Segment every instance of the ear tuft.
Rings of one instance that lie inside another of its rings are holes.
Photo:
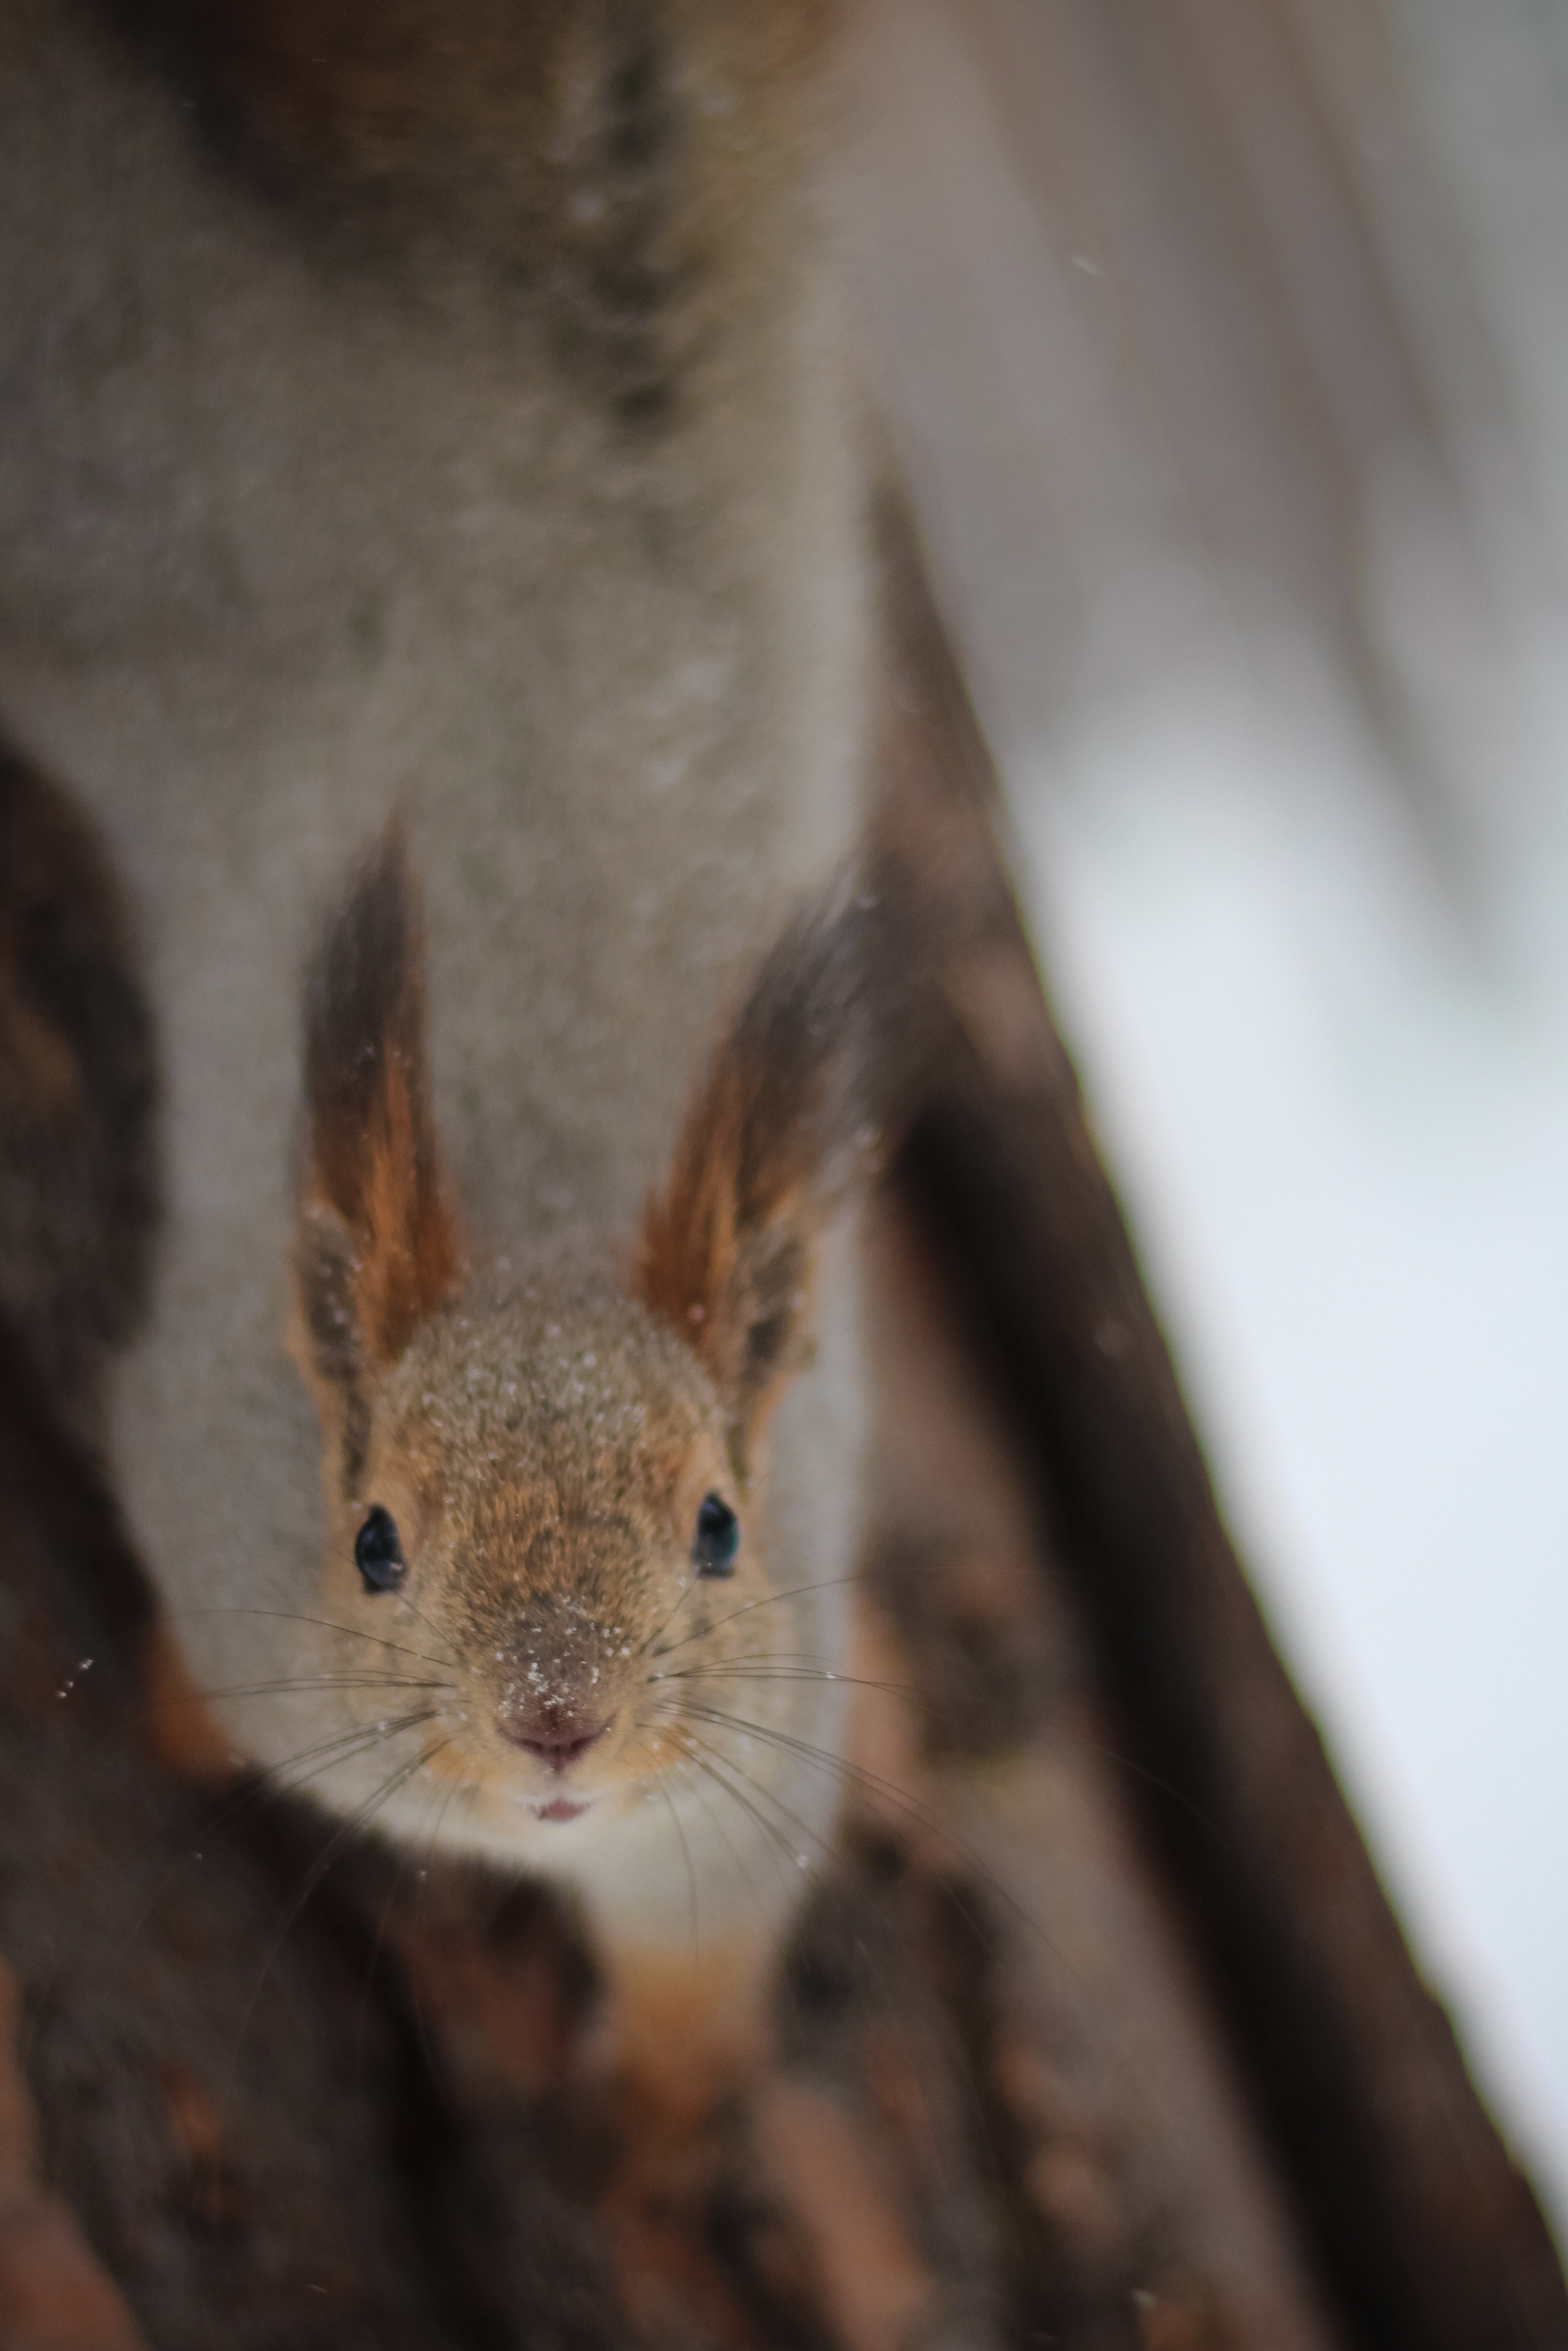
[[[346,1464],[364,1450],[366,1374],[396,1362],[417,1327],[450,1295],[462,1272],[458,1227],[442,1170],[429,1096],[421,919],[401,820],[392,820],[328,921],[309,974],[305,1008],[304,1125],[297,1193],[296,1350],[329,1420],[341,1429]]]
[[[640,1241],[636,1291],[650,1309],[681,1334],[710,1370],[731,1418],[731,1448],[739,1476],[773,1402],[810,1346],[810,1301],[820,1244],[833,1212],[870,1159],[882,1091],[875,1066],[873,1004],[886,992],[887,910],[880,891],[860,877],[848,876],[801,909],[769,953],[692,1098],[679,1135],[668,1184],[646,1207]]]

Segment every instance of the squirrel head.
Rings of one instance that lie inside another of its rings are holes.
[[[400,825],[385,832],[326,926],[308,983],[290,1345],[320,1414],[329,1536],[322,1616],[349,1640],[402,1647],[426,1661],[423,1757],[458,1788],[479,1842],[531,1841],[533,1821],[556,1825],[640,1799],[692,1755],[657,1660],[672,1645],[709,1641],[745,1654],[749,1604],[770,1591],[765,1502],[768,1428],[782,1394],[809,1356],[823,1236],[869,1157],[864,965],[876,899],[846,881],[797,915],[766,957],[693,1094],[663,1181],[652,1190],[638,1235],[616,1251],[552,1247],[531,1263],[484,1261],[463,1233],[430,1110],[420,912]],[[384,1687],[368,1672],[360,1708],[347,1672],[339,1694],[349,1721],[387,1715]]]

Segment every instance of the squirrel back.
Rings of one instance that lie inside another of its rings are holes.
[[[22,0],[0,40],[0,719],[99,819],[140,923],[165,1066],[169,1219],[152,1319],[115,1380],[113,1453],[135,1526],[207,1686],[256,1679],[263,1632],[218,1615],[236,1596],[285,1612],[317,1571],[320,1532],[313,1409],[280,1345],[291,1214],[287,1145],[299,1094],[296,980],[320,906],[395,799],[416,821],[427,908],[436,1114],[466,1211],[500,1249],[578,1226],[630,1231],[650,1173],[670,1153],[688,1082],[759,939],[847,853],[858,831],[863,610],[858,416],[813,201],[819,9],[761,0],[540,7],[198,9]]]

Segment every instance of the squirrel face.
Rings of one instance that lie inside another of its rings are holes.
[[[668,1643],[689,1659],[723,1618],[763,1596],[760,1532],[733,1472],[719,1399],[696,1356],[604,1270],[551,1270],[481,1302],[446,1308],[421,1327],[374,1399],[357,1494],[335,1497],[323,1614],[374,1640],[388,1636],[440,1660],[439,1735],[451,1743],[436,1768],[462,1782],[465,1811],[489,1841],[623,1808],[684,1756],[659,1662]]]
[[[329,1536],[321,1619],[340,1636],[334,1686],[350,1738],[387,1713],[385,1673],[396,1663],[424,1736],[418,1768],[450,1783],[464,1842],[531,1853],[576,1821],[613,1819],[700,1761],[681,1689],[696,1676],[764,1658],[781,1639],[768,1559],[767,1431],[779,1399],[811,1351],[812,1294],[822,1233],[865,1151],[863,955],[874,900],[839,889],[791,924],[765,960],[691,1101],[664,1188],[654,1190],[632,1247],[559,1248],[532,1266],[470,1264],[429,1112],[418,912],[401,831],[393,826],[359,875],[327,929],[309,986],[291,1345],[320,1412]]]

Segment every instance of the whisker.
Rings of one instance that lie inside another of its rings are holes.
[[[691,1954],[695,1959],[701,1939],[696,1923],[696,1870],[691,1865],[691,1846],[686,1841],[686,1834],[669,1789],[659,1780],[654,1780],[654,1785],[664,1801],[686,1864],[686,1890],[691,1896]],[[639,1713],[632,1717],[632,1730],[641,1735],[651,1767],[659,1747],[654,1739],[654,1731],[659,1731],[659,1723],[647,1723]],[[627,1749],[628,1762],[636,1749]],[[672,1716],[665,1716],[665,1723],[672,1723]]]
[[[697,1739],[676,1701],[664,1719],[674,1741],[693,1763],[699,1761],[699,1751],[710,1757],[718,1752],[710,1743]],[[767,1823],[753,1811],[758,1827],[776,1840],[790,1867],[789,1883],[795,1884],[794,1873],[802,1860],[795,1845],[785,1838],[775,1824]],[[765,1795],[788,1818],[795,1818],[771,1790],[767,1790],[734,1758],[725,1755],[721,1760],[760,1795]],[[731,1788],[721,1782],[729,1795],[751,1812],[752,1807]],[[822,1841],[796,1819],[795,1824],[812,1841]],[[755,1883],[746,1872],[749,1881],[756,1896]]]
[[[257,1777],[280,1787],[287,1792],[293,1793],[334,1761],[351,1759],[359,1750],[372,1747],[382,1739],[436,1718],[438,1708],[422,1708],[371,1725],[360,1725],[339,1733],[274,1765],[263,1767]],[[316,1763],[317,1770],[287,1781],[282,1775],[293,1772],[298,1763]]]
[[[275,1793],[292,1794],[336,1760],[349,1760],[356,1751],[435,1718],[437,1709],[416,1710],[389,1723],[356,1727],[295,1753],[278,1765],[253,1768],[237,1790],[226,1791],[225,1800],[200,1824],[200,1834],[217,1835]],[[281,1776],[301,1763],[317,1763],[318,1768],[288,1783]]]
[[[280,1678],[270,1681],[212,1688],[195,1688],[187,1694],[162,1701],[142,1711],[138,1721],[183,1706],[228,1698],[298,1692],[328,1692],[394,1689],[456,1691],[456,1684],[407,1676],[381,1676],[345,1674]]]
[[[337,1761],[350,1761],[384,1740],[437,1719],[439,1709],[416,1710],[386,1723],[347,1731],[297,1753],[280,1764],[256,1769],[220,1809],[208,1817],[203,1833],[218,1836],[276,1795],[293,1796]],[[285,1782],[282,1775],[304,1761],[314,1763],[313,1769]],[[176,1862],[155,1891],[153,1901],[178,1866]]]
[[[834,1858],[834,1842],[807,1825],[784,1801],[730,1757],[726,1761],[755,1789],[756,1793],[785,1815],[801,1837],[817,1845],[826,1860]],[[775,1996],[784,1998],[798,2019],[803,2015],[801,1990],[784,1962],[792,1920],[787,1916],[774,1937],[775,1961],[774,1983]],[[966,2081],[961,2043],[952,2019],[939,2007],[934,2020],[955,2063],[956,2078]],[[895,1999],[884,1998],[883,2005],[892,2029],[907,2045],[911,2069],[918,2075],[918,2058],[907,2038],[907,2026]],[[885,1995],[889,1984],[885,1968],[861,1946],[862,1956],[867,1959]],[[983,2131],[988,2128],[978,2088],[970,2082],[970,2097]],[[780,1835],[780,1839],[790,1864],[798,1865],[800,1858],[794,1846]],[[743,1801],[732,1788],[726,1790],[738,1801]],[[714,1750],[698,1741],[710,1756]]]
[[[773,1790],[768,1788],[731,1755],[720,1755],[721,1763],[770,1804],[808,1841],[815,1844],[826,1854],[831,1855],[832,1847],[830,1841],[804,1822]],[[808,1866],[807,1856],[800,1853],[797,1843],[788,1838],[776,1823],[771,1825],[771,1832],[790,1866],[790,1884],[795,1885],[802,1869]],[[713,1757],[718,1751],[708,1742],[696,1741],[707,1755]],[[759,1826],[765,1826],[759,1814]]]
[[[674,1606],[643,1642],[638,1655],[647,1654],[679,1613],[697,1593],[700,1580],[693,1574],[689,1579]]]
[[[763,1595],[700,1628],[663,1650],[655,1650],[652,1643],[659,1639],[659,1631],[648,1637],[638,1654],[672,1655],[693,1641],[706,1638],[748,1613],[808,1593],[859,1585],[866,1581],[864,1566],[858,1564],[844,1575],[816,1580]],[[939,1558],[930,1561],[922,1572],[943,1573],[949,1563]],[[689,1592],[683,1598],[690,1596],[698,1588],[695,1579]],[[906,1566],[900,1574],[913,1572]]]
[[[1128,1755],[1099,1740],[1085,1740],[1089,1750],[1139,1778],[1185,1811],[1205,1830],[1221,1853],[1230,1855],[1234,1849],[1213,1817],[1170,1781]]]
[[[691,1865],[691,1845],[687,1844],[682,1819],[674,1806],[674,1798],[661,1779],[653,1783],[665,1801],[665,1808],[682,1849],[682,1861],[686,1866],[686,1895],[691,1903],[691,1956],[695,1957],[701,1947],[701,1935],[696,1925],[696,1870]]]
[[[638,1654],[667,1655],[676,1653],[695,1640],[709,1638],[722,1628],[757,1610],[808,1593],[857,1584],[862,1579],[858,1568],[843,1576],[823,1579],[760,1596],[697,1630],[663,1649],[654,1649],[652,1644],[657,1636],[650,1636]]]
[[[708,1743],[699,1739],[681,1718],[678,1707],[672,1706],[662,1718],[665,1733],[680,1753],[701,1770],[705,1768],[701,1761],[700,1752],[713,1752]],[[720,1820],[719,1831],[735,1864],[751,1888],[754,1901],[760,1908],[760,1900],[755,1880],[729,1837]],[[652,1729],[638,1718],[638,1728],[644,1730]],[[725,1788],[724,1792],[734,1795],[732,1790]],[[710,1819],[714,1817],[710,1808]]]
[[[692,1706],[686,1711],[695,1718],[745,1736],[756,1736],[819,1770],[838,1776],[846,1784],[866,1788],[889,1799],[906,1816],[943,1841],[966,1866],[976,1872],[989,1889],[1013,1915],[1017,1922],[1046,1947],[1075,1982],[1083,1982],[1076,1968],[969,1843],[954,1834],[947,1824],[894,1784],[860,1766],[789,1734],[713,1709]],[[982,1925],[959,1904],[960,1912],[979,1935]]]
[[[820,1651],[797,1651],[774,1649],[743,1653],[742,1661],[763,1663],[775,1661],[813,1666],[832,1671],[826,1655]],[[684,1667],[676,1670],[676,1674],[704,1669]],[[651,1679],[675,1678],[675,1675],[665,1676],[655,1675]]]
[[[772,1789],[751,1773],[735,1758],[726,1755],[722,1759],[727,1768],[741,1777],[760,1798],[770,1804],[796,1831],[797,1837],[817,1847],[822,1859],[817,1865],[818,1872],[836,1857],[837,1839],[812,1828]],[[793,1871],[806,1865],[806,1856],[800,1853],[797,1845],[779,1833],[780,1842]],[[782,1972],[779,1979],[779,1986],[799,2009],[798,1996],[790,1985],[787,1972]],[[786,1933],[781,1931],[776,1939],[780,1959],[786,1947]],[[707,1742],[697,1741],[710,1757],[714,1751]],[[883,1972],[877,1964],[876,1974],[882,1980]]]
[[[817,1680],[900,1696],[912,1704],[922,1703],[923,1693],[916,1685],[855,1676],[829,1667],[811,1670],[812,1652],[770,1651],[760,1657],[744,1659],[734,1665],[705,1665],[653,1673],[644,1678],[648,1686],[703,1679],[803,1681]],[[1221,1852],[1232,1850],[1213,1818],[1175,1785],[1127,1754],[1101,1741],[1087,1741],[1092,1751],[1133,1774],[1188,1812],[1212,1837]]]
[[[966,2047],[946,2003],[938,2000],[928,2016],[952,2063],[955,2082],[966,2091],[972,2119],[989,2146],[992,2142],[991,2125],[978,2082],[974,2081]],[[898,1999],[889,1997],[889,1976],[880,1963],[860,1944],[861,1955],[871,1963],[882,1997],[882,2006],[888,2026],[904,2041],[912,2074],[918,2079],[922,2070]],[[837,1840],[811,1829],[779,1796],[728,1756],[724,1760],[764,1798],[784,1814],[805,1837],[817,1844],[827,1861],[836,1857]],[[790,1985],[787,1972],[780,1978],[780,1986],[799,2011],[799,1998]],[[940,2142],[934,2150],[941,2161]]]
[[[771,1823],[722,1776],[710,1759],[715,1750],[688,1733],[686,1739],[686,1751],[691,1761],[752,1819],[764,1837],[783,1856],[787,1865],[786,1882],[793,1886],[797,1882],[795,1851],[775,1824]],[[751,1889],[753,1900],[760,1913],[764,1909],[755,1879],[720,1824],[720,1833],[738,1868]]]
[[[821,1681],[899,1696],[919,1705],[924,1695],[917,1686],[857,1676],[831,1669],[813,1670],[803,1662],[809,1652],[768,1652],[766,1657],[743,1660],[735,1665],[707,1665],[654,1673],[645,1678],[648,1685],[698,1680]],[[1221,1852],[1232,1850],[1213,1818],[1175,1785],[1127,1754],[1102,1741],[1087,1741],[1092,1751],[1133,1774],[1188,1812],[1212,1837]],[[769,1664],[769,1657],[785,1660],[781,1665]]]
[[[362,2084],[371,1990],[396,1901],[419,1851],[418,1843],[412,1837],[395,1873],[390,1889],[380,1910],[364,1979],[361,2027],[355,2076],[356,2085]],[[423,1848],[425,1869],[434,1854],[447,1811],[464,1783],[451,1782],[443,1793],[438,1787],[429,1811],[435,1816]],[[438,1746],[430,1751],[427,1761],[442,1749]]]
[[[269,1973],[290,1930],[313,1893],[346,1846],[365,1832],[386,1801],[450,1742],[441,1740],[393,1772],[374,1794],[350,1819],[341,1825],[310,1867],[267,1951],[258,1979],[241,2020],[229,2070],[230,2088],[245,2039]]]
[[[670,1674],[659,1673],[646,1677],[649,1684],[714,1679],[826,1683],[853,1689],[868,1689],[917,1701],[921,1694],[915,1687],[850,1675],[833,1669],[815,1669],[793,1665],[773,1669],[763,1663],[744,1662],[735,1666],[710,1666],[684,1668]]]
[[[729,1784],[713,1761],[703,1762],[703,1757],[712,1758],[716,1750],[688,1731],[685,1735],[691,1759],[754,1819],[765,1836],[770,1833],[782,1857],[781,1870],[793,1896],[800,1884],[798,1873],[806,1859],[795,1844],[761,1815],[753,1804]],[[799,2020],[801,2013],[800,1995],[784,1963],[794,1914],[792,1902],[786,1904],[784,1915],[771,1934],[774,1968],[773,1982],[776,1995],[783,1995]],[[775,1794],[727,1755],[722,1761],[790,1821],[797,1831],[831,1856],[831,1845],[797,1817]],[[755,1882],[743,1862],[740,1866],[760,1910]],[[726,1835],[724,1842],[734,1850]]]
[[[425,1664],[449,1670],[466,1671],[460,1656],[434,1657],[402,1643],[325,1619],[297,1612],[244,1607],[209,1606],[170,1612],[165,1621],[179,1622],[205,1617],[239,1615],[273,1621],[306,1625],[335,1632],[370,1644],[393,1649]]]
[[[278,1678],[270,1681],[215,1688],[192,1687],[188,1691],[140,1707],[128,1719],[128,1728],[138,1731],[166,1715],[225,1698],[307,1691],[362,1690],[395,1689],[454,1693],[457,1685],[414,1677],[344,1674]],[[118,1739],[122,1733],[112,1728],[88,1743],[86,1754],[95,1756]]]
[[[682,1850],[689,1891],[692,1949],[695,1958],[700,1946],[696,1878],[688,1842],[672,1795],[661,1781],[658,1785],[666,1805]]]
[[[272,1769],[253,1770],[237,1789],[230,1788],[197,1821],[195,1834],[204,1841],[223,1834],[277,1793],[292,1794],[316,1774],[308,1774],[292,1786],[277,1787]],[[174,1855],[148,1890],[127,1932],[125,1946],[127,1952],[135,1946],[159,1903],[184,1864],[187,1830],[176,1832],[181,1851]],[[374,1732],[343,1734],[319,1746],[303,1750],[276,1771],[325,1753],[324,1770],[334,1758],[333,1751],[355,1740],[368,1746],[384,1736],[378,1727]],[[384,1737],[396,1736],[399,1731],[435,1718],[433,1709],[406,1716],[386,1730]]]
[[[463,1666],[461,1656],[456,1653],[456,1644],[442,1632],[441,1628],[418,1607],[404,1588],[400,1588],[397,1593],[397,1602],[400,1608],[408,1611],[418,1623],[426,1628],[438,1641],[454,1652],[448,1663],[461,1671],[471,1670]]]

